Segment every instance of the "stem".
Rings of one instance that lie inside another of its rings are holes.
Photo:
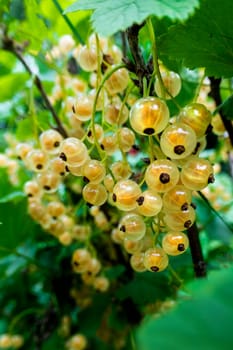
[[[209,77],[211,90],[209,94],[214,100],[217,108],[219,106],[222,104],[222,100],[221,96],[220,91],[221,78],[219,78]],[[220,107],[219,112],[219,114],[221,118],[225,128],[228,133],[231,144],[233,147],[233,126],[231,123],[231,122],[224,113],[222,109]]]
[[[141,93],[143,92],[143,78],[146,77],[147,82],[147,86],[150,80],[151,73],[145,63],[142,54],[141,50],[139,46],[138,38],[138,34],[141,28],[144,24],[140,25],[136,24],[134,24],[129,28],[127,29],[126,33],[131,53],[133,57],[134,63],[127,60],[128,59],[123,59],[126,64],[128,70],[133,72],[137,75],[138,79],[138,81],[134,81],[137,86],[137,82],[138,83]]]
[[[95,145],[101,159],[103,158],[102,155],[104,152],[101,148],[98,141],[95,130],[95,120],[96,108],[99,95],[107,79],[116,71],[122,68],[125,68],[125,64],[120,64],[114,67],[109,71],[105,74],[100,84],[97,89],[94,101],[93,106],[91,121],[91,130],[95,141]]]
[[[152,49],[153,65],[154,70],[153,73],[154,74],[157,76],[161,90],[163,100],[166,96],[166,90],[164,86],[162,78],[159,67],[158,59],[158,55],[154,30],[151,19],[150,17],[147,21],[148,29],[149,29],[149,33],[152,45]]]
[[[195,222],[187,231],[189,240],[191,253],[192,259],[195,275],[197,278],[206,277],[207,275],[206,267],[206,263],[204,260],[202,249],[199,237],[199,233]]]
[[[15,327],[15,326],[20,320],[26,316],[33,314],[33,315],[38,314],[43,312],[43,310],[38,308],[32,308],[25,310],[20,313],[15,317],[14,317],[9,326],[9,333],[12,334]]]
[[[64,12],[60,4],[57,0],[53,0],[54,5],[55,5],[59,12],[62,16],[67,24],[78,41],[83,45],[84,45],[84,41],[74,26],[70,20]]]
[[[201,191],[197,191],[197,192],[202,199],[211,210],[224,224],[231,232],[233,232],[233,228],[229,225],[219,213],[220,212],[216,211],[210,203],[208,199],[206,197]]]
[[[11,39],[5,35],[3,39],[3,49],[10,52],[16,56],[23,65],[28,73],[33,77],[33,81],[40,93],[44,101],[46,106],[51,113],[53,117],[53,118],[57,125],[57,129],[64,137],[68,136],[65,129],[64,129],[62,124],[52,105],[49,100],[42,83],[39,77],[33,73],[33,72],[22,55],[22,51],[23,47],[18,44],[17,44]]]

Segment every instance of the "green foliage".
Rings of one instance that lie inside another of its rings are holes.
[[[184,23],[171,26],[168,32],[159,38],[159,50],[161,55],[165,55],[175,59],[182,60],[184,65],[192,69],[198,67],[205,67],[207,76],[223,77],[231,77],[233,74],[233,48],[232,21],[233,5],[231,1],[227,0],[221,1],[221,7],[218,0],[207,0],[201,2],[200,8],[196,11],[194,15]]]
[[[195,297],[190,296],[187,301],[182,301],[166,314],[155,319],[151,318],[145,321],[142,325],[138,333],[138,344],[140,350],[147,350],[155,348],[170,350],[187,349],[194,350],[198,349],[203,350],[223,349],[225,350],[230,349],[233,341],[233,336],[231,331],[233,318],[232,311],[233,304],[232,301],[232,292],[231,288],[233,281],[233,272],[232,267],[223,271],[213,272],[207,279],[197,281],[187,286],[188,291]]]
[[[102,35],[109,36],[121,30],[124,30],[134,23],[140,24],[142,22],[150,15],[154,15],[159,18],[166,16],[172,19],[176,19],[185,20],[194,10],[194,9],[198,4],[198,0],[176,0],[169,4],[165,1],[161,0],[147,0],[145,3],[140,0],[122,0],[118,1],[104,0],[90,0],[92,1],[79,0],[66,9],[65,13],[81,10],[94,9],[94,12],[91,18],[95,31]]]

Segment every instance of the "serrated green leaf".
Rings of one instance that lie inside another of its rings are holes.
[[[191,18],[184,24],[178,24],[170,28],[168,33],[161,36],[158,41],[158,49],[161,55],[169,56],[174,59],[182,60],[184,65],[192,69],[199,67],[206,67],[206,75],[218,77],[231,77],[233,74],[233,38],[232,25],[233,3],[228,0],[223,0],[220,2],[217,0],[207,0],[201,2],[201,6]]]
[[[108,0],[93,0],[89,1],[81,0],[76,2],[66,9],[65,13],[81,10],[93,9],[94,12],[91,18],[93,23],[94,28],[100,35],[109,36],[121,30],[124,30],[129,27],[134,23],[141,24],[149,15],[154,15],[158,18],[164,17],[168,17],[172,19],[176,19],[185,20],[194,10],[194,8],[199,4],[198,0],[173,0],[171,4],[164,0],[149,0],[145,1],[137,0],[120,0],[116,1]]]
[[[190,300],[184,301],[178,305],[168,313],[157,319],[152,318],[143,324],[138,333],[138,348],[141,350],[160,349],[173,350],[187,349],[192,350],[213,350],[222,349],[226,350],[230,349],[233,342],[232,324],[233,320],[233,312],[232,314],[233,303],[232,298],[233,268],[227,270],[211,273],[208,279],[197,281],[188,287],[192,292],[193,296]]]

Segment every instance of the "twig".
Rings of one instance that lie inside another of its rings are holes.
[[[128,69],[136,74],[138,78],[139,82],[139,87],[142,92],[143,90],[143,78],[146,77],[147,83],[149,83],[152,72],[150,72],[147,66],[144,61],[141,50],[139,46],[138,37],[139,32],[144,23],[140,25],[134,24],[126,30],[126,33],[130,49],[134,62],[131,62],[126,59],[122,59],[126,64]]]
[[[207,273],[206,268],[206,263],[204,260],[202,249],[199,237],[199,233],[195,222],[187,231],[189,240],[191,253],[192,259],[195,275],[197,278],[206,277]]]
[[[220,94],[220,90],[221,78],[219,78],[209,77],[211,90],[209,94],[214,100],[217,108],[219,106],[222,104],[222,99]],[[226,130],[228,133],[231,144],[233,147],[233,127],[231,123],[231,122],[224,113],[224,112],[220,107],[219,112],[219,114]]]
[[[33,72],[30,67],[27,63],[22,54],[24,46],[16,43],[10,38],[6,35],[3,38],[3,45],[2,47],[3,49],[12,53],[16,56],[23,65],[28,73],[33,77],[34,84],[35,84],[42,96],[46,106],[51,113],[53,117],[53,118],[57,125],[57,129],[64,137],[68,136],[61,122],[52,105],[49,100],[42,83],[39,77],[33,73]]]

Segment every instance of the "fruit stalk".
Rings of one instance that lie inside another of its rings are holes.
[[[53,117],[53,118],[57,125],[57,129],[64,137],[68,136],[58,116],[49,100],[49,99],[46,93],[43,85],[38,75],[35,75],[25,60],[22,54],[24,47],[24,46],[14,42],[13,40],[6,35],[3,38],[3,49],[10,52],[18,58],[20,62],[21,62],[28,73],[33,77],[33,81],[40,93],[44,101],[46,106],[51,113]]]

